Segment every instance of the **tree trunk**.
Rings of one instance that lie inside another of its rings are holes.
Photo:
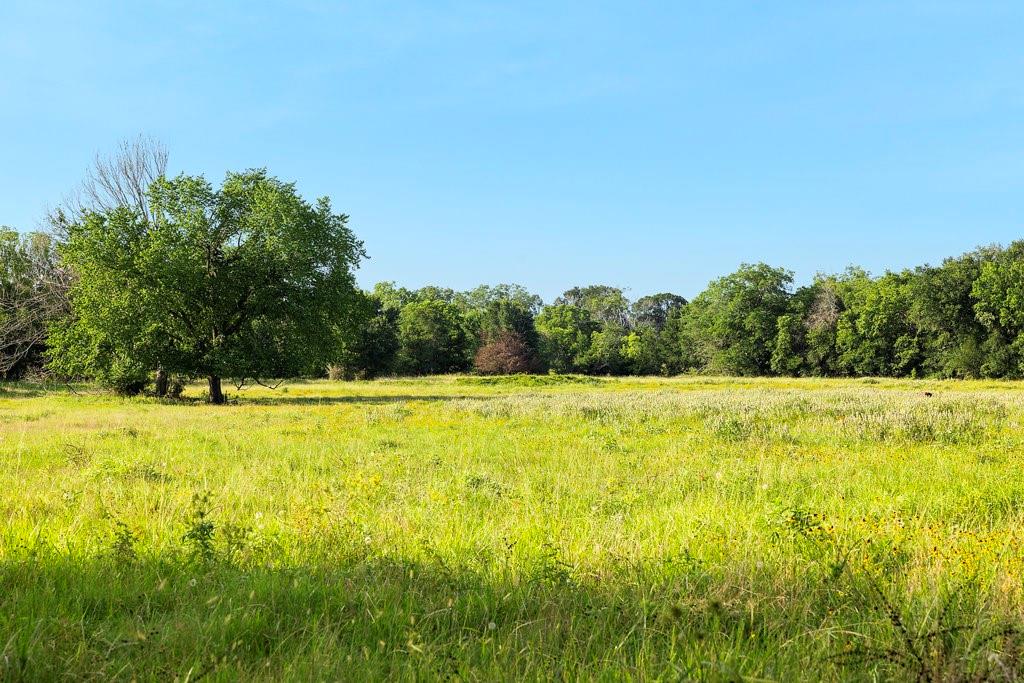
[[[209,393],[209,403],[220,405],[226,403],[226,398],[222,391],[221,384],[221,378],[218,376],[211,375],[208,377]]]
[[[155,393],[157,397],[166,397],[169,385],[169,375],[162,367],[157,369],[155,381]]]

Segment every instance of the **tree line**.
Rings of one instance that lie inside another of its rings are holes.
[[[792,272],[764,264],[744,264],[735,272],[715,280],[691,301],[667,292],[629,300],[621,288],[601,285],[571,288],[549,305],[516,285],[483,286],[465,293],[430,286],[413,292],[386,282],[361,295],[369,319],[336,362],[335,371],[349,377],[470,371],[500,373],[543,371],[611,375],[668,375],[702,373],[748,376],[872,376],[958,378],[1020,378],[1024,373],[1024,241],[1006,247],[984,247],[942,262],[875,277],[854,266],[837,275],[819,275],[807,286],[795,287]]]
[[[26,234],[0,229],[0,374],[10,379],[41,371],[66,379],[93,380],[127,395],[151,388],[159,395],[173,393],[183,380],[205,378],[212,402],[224,402],[223,378],[239,386],[273,377],[320,376],[351,378],[467,372],[494,374],[549,372],[606,375],[674,375],[684,373],[803,376],[982,377],[1018,378],[1024,375],[1024,242],[980,248],[933,265],[873,276],[855,266],[797,288],[791,272],[759,262],[713,281],[691,301],[670,292],[630,299],[620,287],[597,285],[570,288],[549,304],[520,285],[481,286],[464,292],[433,286],[410,290],[387,281],[363,292],[352,275],[365,253],[344,215],[335,212],[327,198],[307,203],[293,187],[260,170],[229,174],[217,188],[200,176],[165,176],[166,153],[156,144],[136,140],[108,159],[97,158],[78,196],[49,214],[50,231]]]

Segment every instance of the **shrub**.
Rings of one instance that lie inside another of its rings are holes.
[[[184,381],[178,378],[175,378],[170,381],[167,392],[167,397],[174,399],[179,399],[183,394],[185,387]]]
[[[128,364],[123,366],[116,366],[103,373],[97,378],[100,384],[121,396],[136,396],[143,393],[150,382],[148,374],[145,370]]]
[[[327,375],[329,380],[336,381],[341,381],[351,379],[351,372],[344,366],[340,364],[336,364],[332,363],[327,366]]]
[[[536,371],[537,367],[536,357],[533,351],[526,342],[522,335],[511,331],[503,331],[494,336],[491,340],[485,343],[477,352],[474,359],[474,369],[481,374],[524,374]]]

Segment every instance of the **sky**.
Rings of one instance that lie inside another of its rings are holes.
[[[464,290],[482,283],[519,282],[549,301],[568,287],[598,283],[623,287],[632,298],[665,290],[691,297],[744,262],[762,261],[794,271],[798,284],[856,263],[876,273],[940,261],[975,246],[1024,238],[1024,2],[871,1],[737,2],[520,0],[505,2],[148,1],[141,2],[1,0],[0,5],[0,223],[26,231],[37,227],[44,212],[78,183],[92,158],[139,134],[156,137],[170,149],[170,171],[200,174],[217,183],[227,171],[264,166],[311,200],[326,194],[364,242],[370,257],[357,272],[361,285],[389,279],[411,288],[433,284]]]

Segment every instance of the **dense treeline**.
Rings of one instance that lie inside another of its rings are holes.
[[[606,286],[574,287],[547,305],[536,295],[516,285],[482,286],[465,293],[431,286],[413,291],[382,282],[369,292],[350,291],[346,275],[335,295],[343,307],[331,307],[341,334],[332,337],[336,346],[308,360],[297,348],[309,340],[300,334],[290,363],[280,352],[265,358],[258,334],[235,349],[190,349],[204,359],[178,366],[179,375],[210,375],[219,362],[223,376],[316,375],[322,358],[332,376],[353,378],[469,372],[494,373],[552,372],[603,375],[673,375],[684,373],[743,375],[932,377],[955,378],[990,377],[1019,378],[1024,371],[1024,241],[1006,248],[986,247],[933,265],[875,276],[853,266],[841,274],[819,275],[809,286],[794,288],[792,272],[762,264],[745,265],[715,281],[691,301],[675,294],[657,294],[630,301],[622,290]],[[17,377],[48,362],[49,369],[71,377],[95,379],[124,391],[140,390],[157,367],[166,331],[156,339],[147,338],[145,326],[160,327],[126,307],[118,323],[133,340],[125,353],[116,352],[112,339],[85,341],[81,326],[67,321],[67,305],[59,304],[63,283],[52,239],[37,233],[22,236],[10,229],[0,232],[0,329],[4,334],[4,376]],[[94,276],[90,288],[80,290],[80,297],[93,296],[109,318],[117,313],[117,284]],[[175,294],[182,310],[196,309],[186,290]],[[165,261],[167,282],[189,277]],[[238,373],[238,354],[249,357],[247,372]],[[137,298],[140,284],[122,292],[128,301]],[[322,310],[307,326],[328,325]],[[62,354],[42,353],[55,340]],[[245,297],[248,285],[227,295]],[[75,248],[65,248],[66,258],[76,256]],[[230,361],[219,361],[216,353],[228,354]],[[185,334],[189,322],[178,325]],[[123,248],[116,240],[110,250]]]
[[[820,275],[808,286],[794,287],[792,273],[763,264],[746,265],[712,283],[691,301],[667,292],[629,300],[621,289],[600,285],[572,288],[546,306],[538,296],[517,285],[482,286],[464,293],[434,286],[411,291],[386,281],[365,292],[340,288],[334,294],[345,307],[331,308],[343,333],[335,336],[336,346],[320,355],[332,376],[354,378],[478,371],[484,373],[553,372],[622,375],[705,373],[744,375],[941,377],[1022,377],[1024,368],[1024,241],[1006,247],[985,247],[931,266],[873,277],[857,267],[836,275]],[[0,292],[5,339],[6,375],[14,377],[45,362],[46,326],[31,302],[41,302],[51,314],[64,314],[67,307],[54,304],[56,252],[49,237],[0,232]],[[115,353],[109,339],[97,345],[73,337],[83,331],[65,318],[49,321],[49,331],[64,352],[49,356],[49,367],[69,376],[93,378],[120,389],[141,389],[161,352],[143,329],[156,323],[140,319],[129,306],[117,322],[134,338],[128,354]],[[235,355],[249,355],[249,376],[318,374],[317,358],[296,363],[261,356],[258,336],[225,353],[232,357],[218,373],[237,375]],[[121,282],[97,278],[79,295],[95,297],[109,316],[114,314],[118,287],[129,280],[121,275]],[[200,373],[178,368],[180,375],[208,374],[218,360],[205,357]],[[163,274],[170,281],[189,276],[171,268]],[[121,292],[130,301],[138,296],[138,283]],[[18,345],[18,330],[31,332],[28,344]],[[227,297],[244,298],[247,285]],[[330,322],[318,316],[308,326]],[[75,249],[64,248],[65,257],[74,257]],[[189,301],[180,300],[181,310],[189,310]],[[137,364],[148,356],[151,367]],[[108,248],[121,249],[117,239]]]
[[[161,256],[133,280],[124,264],[102,271],[82,253],[105,248],[105,259],[115,259],[124,241],[107,231],[118,220],[137,232],[134,214],[124,212],[83,224],[59,250],[50,236],[0,231],[0,328],[3,332],[4,376],[17,377],[32,369],[46,368],[63,376],[94,379],[127,393],[141,390],[159,367],[168,366],[180,377],[212,375],[255,379],[276,375],[318,375],[324,367],[331,376],[351,378],[467,372],[496,373],[545,372],[623,375],[706,373],[740,375],[938,377],[1021,377],[1024,373],[1024,242],[981,248],[938,264],[874,277],[855,267],[836,275],[818,275],[810,285],[794,287],[791,272],[763,264],[746,265],[712,283],[691,301],[667,292],[629,300],[621,289],[600,285],[572,288],[549,304],[519,285],[482,286],[464,293],[433,286],[411,291],[386,281],[363,293],[353,287],[348,270],[355,242],[331,259],[342,262],[333,289],[336,305],[324,304],[298,325],[295,318],[272,323],[300,329],[301,340],[267,355],[267,327],[277,300],[264,301],[248,337],[238,333],[235,345],[223,337],[207,349],[201,335],[177,349],[167,345],[168,335],[187,336],[192,325],[208,325],[208,319],[175,318],[199,310],[188,283],[208,276]],[[76,262],[91,275],[71,287],[80,309],[91,300],[96,312],[131,341],[119,348],[114,329],[90,330],[88,316],[69,317],[59,252],[72,271]],[[248,296],[253,269],[221,279],[227,306]],[[315,337],[322,353],[307,354],[314,327],[336,326],[330,338]],[[142,317],[137,303],[143,292],[159,297],[147,310],[157,318]],[[261,266],[264,285],[278,276],[273,263]],[[267,180],[258,176],[234,176],[234,184]],[[336,239],[340,233],[327,231],[322,239]],[[321,213],[325,223],[340,219]]]
[[[714,281],[691,301],[664,292],[629,301],[622,289],[603,285],[570,288],[549,304],[519,285],[482,286],[464,293],[432,286],[413,291],[386,281],[365,292],[357,288],[353,274],[365,253],[343,214],[335,214],[327,198],[308,203],[289,185],[260,170],[229,174],[218,188],[199,176],[166,177],[166,150],[142,138],[123,145],[119,156],[97,160],[78,196],[82,199],[50,213],[50,232],[24,235],[0,227],[0,377],[15,378],[33,372],[97,381],[122,393],[137,393],[152,385],[158,395],[170,394],[185,379],[206,378],[213,402],[224,402],[221,379],[232,379],[239,386],[266,378],[323,375],[352,378],[470,372],[497,374],[544,372],[626,375],[705,373],[740,375],[944,377],[1021,377],[1024,373],[1024,242],[981,248],[935,265],[875,277],[856,267],[795,288],[792,272],[762,264],[747,265]]]
[[[369,321],[332,366],[332,371],[349,377],[470,371],[504,373],[545,370],[591,374],[634,375],[697,373],[744,375],[941,377],[1022,377],[1024,370],[1024,241],[1006,247],[985,247],[933,265],[875,277],[853,267],[838,275],[819,275],[808,286],[794,287],[792,272],[762,264],[746,265],[712,283],[692,301],[664,292],[630,301],[621,289],[600,285],[571,288],[549,305],[517,285],[483,286],[465,293],[429,286],[414,292],[385,282],[362,294]]]

